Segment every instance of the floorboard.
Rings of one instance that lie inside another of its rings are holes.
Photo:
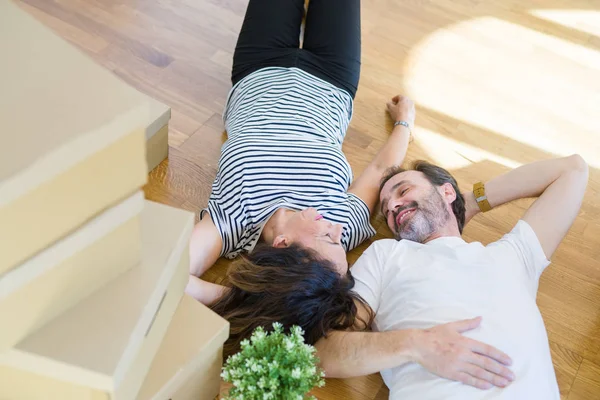
[[[417,104],[416,138],[406,159],[426,158],[453,171],[462,189],[527,162],[579,152],[590,163],[590,183],[579,217],[540,282],[538,302],[547,327],[562,398],[572,400],[600,399],[600,166],[600,14],[595,0],[430,0],[424,1],[364,0],[363,5],[363,68],[353,119],[344,147],[356,177],[383,143],[391,129],[384,103],[398,92],[410,96]],[[19,0],[18,4],[129,84],[171,106],[170,157],[152,172],[146,190],[147,198],[197,212],[206,205],[224,136],[221,117],[228,92],[232,52],[247,0]],[[477,217],[465,230],[465,239],[487,243],[497,239],[513,225],[529,203],[525,199]],[[388,392],[379,375],[360,378],[328,381],[327,386],[314,392],[321,399],[385,399]],[[222,260],[206,274],[208,279],[220,281],[228,264]],[[380,217],[373,219],[378,231],[375,239],[389,236]],[[350,254],[350,261],[355,260],[368,242]]]

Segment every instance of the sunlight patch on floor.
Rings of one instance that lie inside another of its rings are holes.
[[[561,25],[600,37],[600,11],[588,10],[531,10],[530,14],[542,19],[548,20]]]
[[[482,161],[488,160],[512,169],[519,167],[521,163],[481,149],[476,146],[470,145],[439,133],[417,126],[415,129],[415,141],[427,154],[429,159],[436,164],[450,170],[457,170]]]
[[[480,127],[501,135],[497,140],[500,157],[503,137],[523,144],[521,151],[525,154],[532,147],[554,155],[568,155],[576,152],[584,156],[590,165],[600,168],[600,51],[497,18],[483,17],[459,23],[433,33],[413,48],[404,73],[408,93],[417,104],[476,127]],[[468,143],[474,146],[484,138],[469,136]],[[505,140],[505,146],[514,146],[514,142]]]

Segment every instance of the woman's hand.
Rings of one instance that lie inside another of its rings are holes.
[[[397,95],[387,102],[387,109],[393,121],[393,122],[404,121],[408,123],[411,130],[414,128],[415,117],[416,113],[415,106],[413,101],[407,97],[401,95]]]
[[[465,384],[482,389],[489,389],[494,386],[501,387],[506,387],[515,379],[514,374],[507,368],[512,362],[508,355],[493,347],[462,335],[462,333],[478,327],[481,322],[481,318],[476,318],[436,326],[430,329],[420,330],[413,340],[413,356],[414,360],[431,372],[443,378],[459,381]]]

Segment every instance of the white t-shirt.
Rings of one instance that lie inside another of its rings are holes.
[[[486,391],[435,376],[415,362],[381,372],[382,376],[390,391],[390,399],[416,400],[453,399],[468,400],[472,399],[551,400],[560,398],[546,331],[536,300],[539,277],[549,263],[533,230],[525,221],[519,221],[513,230],[498,241],[485,246],[478,242],[468,243],[457,237],[443,237],[424,244],[409,241],[379,240],[369,247],[354,265],[351,271],[356,280],[355,290],[366,300],[376,313],[373,330],[386,331],[414,328],[429,328],[439,324],[482,316],[481,326],[463,335],[494,346],[507,354],[514,360],[511,369],[517,378],[505,389],[495,388]]]

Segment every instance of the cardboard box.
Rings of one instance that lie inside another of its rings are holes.
[[[66,236],[99,213],[123,200],[147,183],[147,169],[157,164],[167,153],[167,127],[171,109],[127,85],[11,2],[1,1],[0,10],[0,119],[0,274],[12,269],[61,238]]]
[[[229,335],[229,323],[206,307],[189,296],[185,295],[181,301],[137,398],[137,400],[212,400],[219,393],[220,383],[220,374],[222,366],[223,345]]]
[[[151,98],[146,99],[150,104],[150,123],[146,128],[145,132],[146,142],[146,153],[147,171],[150,172],[164,160],[168,157],[168,126],[171,116],[171,108]]]
[[[194,214],[148,201],[147,200],[142,215],[142,262],[16,345],[0,355],[0,395],[7,399],[106,399],[129,400],[136,397],[185,289],[189,273],[188,241],[194,224]]]
[[[68,236],[18,267],[9,271],[0,277],[0,352],[14,345],[121,274],[139,263],[141,259],[140,215],[144,207],[144,194],[139,190],[135,195],[106,211]]]

